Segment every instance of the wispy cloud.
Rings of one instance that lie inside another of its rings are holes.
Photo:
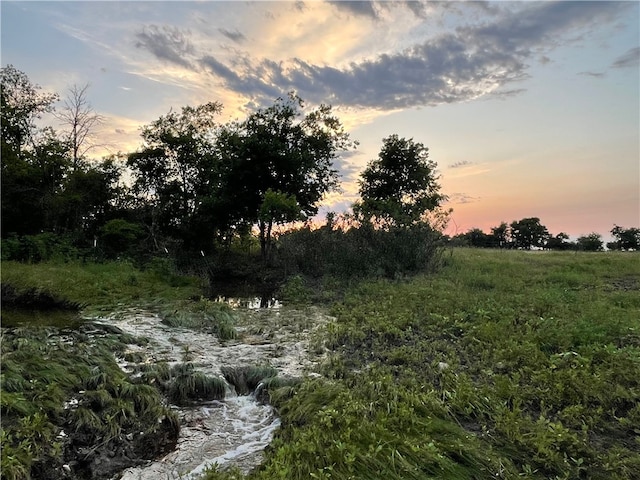
[[[456,192],[454,193],[448,194],[448,204],[456,205],[457,204],[465,204],[472,203],[477,201],[481,198],[464,193],[460,192]]]
[[[226,37],[236,43],[241,43],[245,41],[246,39],[245,35],[240,32],[239,30],[231,31],[223,28],[219,28],[218,31]]]
[[[612,68],[626,68],[633,67],[637,68],[640,64],[640,47],[635,47],[626,52],[626,53],[615,60],[612,64]]]
[[[152,53],[156,58],[186,67],[191,67],[191,63],[184,57],[194,53],[194,49],[189,39],[190,31],[166,25],[162,26],[154,25],[148,25],[136,34],[137,41],[136,47],[145,49]]]
[[[448,168],[453,169],[471,165],[475,162],[464,160],[463,161],[459,161],[452,164],[448,165]]]
[[[607,75],[603,72],[598,72],[586,71],[582,71],[584,72],[579,72],[578,75],[587,76],[589,76],[595,78],[603,78]]]

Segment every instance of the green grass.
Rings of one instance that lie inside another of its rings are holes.
[[[173,327],[182,327],[201,330],[210,331],[216,335],[220,340],[231,340],[236,338],[235,320],[232,309],[227,305],[219,302],[215,302],[202,297],[196,301],[188,301],[174,302],[169,309],[165,309],[161,314],[163,323]]]
[[[62,335],[55,329],[25,328],[3,329],[1,347],[1,414],[2,478],[22,479],[33,478],[60,478],[63,474],[62,464],[78,457],[91,462],[91,454],[101,448],[117,448],[124,435],[155,435],[163,418],[175,423],[174,435],[177,439],[177,420],[169,409],[165,407],[158,391],[149,385],[132,383],[116,364],[112,351],[114,344],[122,342],[118,335],[110,334],[90,339],[81,332],[68,332]]]
[[[331,352],[323,368],[324,379],[307,380],[286,394],[271,396],[284,424],[267,452],[264,467],[248,476],[253,479],[492,479],[635,479],[640,471],[640,324],[640,255],[633,253],[578,253],[502,251],[455,249],[439,273],[399,282],[383,281],[367,282],[351,289],[333,311],[337,319],[321,333]],[[225,478],[224,472],[211,473],[210,479]]]
[[[200,279],[178,276],[170,272],[163,263],[143,271],[136,268],[128,262],[78,263],[47,262],[35,264],[12,262],[2,262],[2,282],[10,285],[19,292],[32,290],[46,292],[56,298],[89,307],[89,311],[111,311],[115,308],[125,305],[150,305],[184,299],[201,294]]]

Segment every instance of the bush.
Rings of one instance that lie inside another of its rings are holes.
[[[440,235],[425,224],[406,228],[391,228],[387,230],[374,229],[369,224],[346,230],[323,227],[314,231],[308,227],[290,232],[280,237],[278,244],[278,259],[287,275],[299,273],[311,277],[334,276],[344,278],[384,277],[391,278],[413,273],[432,271],[440,265],[441,251],[438,246]]]
[[[35,263],[52,260],[53,259],[66,261],[73,260],[83,257],[83,250],[74,245],[73,239],[68,236],[58,235],[48,232],[36,235],[28,236],[20,236],[12,235],[2,240],[2,260]]]

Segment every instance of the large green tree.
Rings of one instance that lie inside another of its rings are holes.
[[[272,243],[272,228],[275,223],[285,223],[296,219],[307,218],[317,213],[319,203],[325,194],[338,188],[338,175],[333,163],[340,152],[354,146],[338,118],[334,115],[330,106],[321,105],[307,113],[303,112],[304,104],[298,96],[291,94],[286,98],[280,98],[270,107],[257,110],[242,122],[236,122],[225,127],[218,138],[218,151],[222,161],[223,174],[216,209],[225,212],[232,217],[228,223],[238,225],[257,225],[263,258],[268,258]]]
[[[546,227],[540,223],[540,219],[536,217],[531,217],[529,218],[524,218],[518,221],[513,221],[510,226],[510,234],[515,247],[517,248],[530,249],[533,247],[543,247],[550,236]]]
[[[359,182],[361,202],[354,204],[354,212],[366,220],[383,227],[389,226],[406,227],[419,222],[427,212],[437,209],[446,198],[440,191],[439,177],[436,172],[436,163],[428,157],[428,150],[423,144],[410,139],[402,138],[394,134],[384,139],[382,148],[377,159],[371,161],[362,174]]]
[[[166,236],[182,240],[189,247],[198,248],[212,243],[212,230],[203,227],[215,220],[202,213],[202,209],[207,208],[214,191],[219,189],[218,171],[214,145],[216,125],[215,118],[222,108],[219,103],[208,103],[195,107],[183,107],[180,112],[171,111],[143,128],[142,135],[144,143],[141,149],[129,155],[127,163],[134,173],[133,190],[142,206],[147,208],[149,213],[147,226],[156,246],[160,247],[159,236]]]

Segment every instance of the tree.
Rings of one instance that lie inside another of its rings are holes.
[[[513,221],[510,226],[510,234],[516,248],[530,249],[533,247],[543,247],[550,236],[547,228],[540,223],[540,219],[536,217],[531,217],[529,218],[525,218],[519,221]]]
[[[607,243],[607,247],[612,250],[632,250],[636,251],[640,250],[640,228],[626,228],[615,225],[613,229],[609,232],[616,238],[616,241]]]
[[[377,159],[371,161],[361,175],[359,183],[361,202],[354,204],[354,211],[365,220],[384,227],[407,227],[420,221],[425,213],[436,209],[446,197],[440,193],[435,161],[428,159],[428,149],[422,144],[409,139],[401,138],[394,134],[384,139],[382,148]]]
[[[192,238],[190,232],[196,219],[203,221],[213,221],[208,215],[201,215],[199,211],[203,206],[207,206],[213,191],[219,187],[217,160],[214,153],[214,140],[213,136],[216,125],[214,118],[221,110],[222,106],[218,103],[208,103],[197,107],[183,107],[181,112],[170,112],[143,128],[142,133],[144,144],[140,150],[129,155],[127,165],[132,168],[135,176],[133,190],[142,205],[147,205],[151,210],[149,230],[155,244],[159,248],[157,235],[161,233],[183,240]],[[211,238],[199,240],[211,243]]]
[[[67,96],[64,101],[62,110],[56,113],[56,117],[62,122],[62,125],[68,128],[67,138],[71,151],[74,171],[77,167],[80,160],[93,145],[91,139],[94,129],[102,123],[103,117],[95,112],[89,103],[86,97],[89,84],[86,84],[81,87],[74,85],[69,88]]]
[[[492,237],[484,233],[480,228],[474,228],[469,230],[465,235],[469,245],[473,247],[488,248],[493,246]]]
[[[491,236],[493,237],[493,241],[496,246],[500,248],[504,248],[508,246],[508,241],[509,227],[506,222],[501,222],[500,226],[492,227],[491,230]]]
[[[594,232],[588,235],[580,236],[577,240],[577,246],[580,250],[589,251],[603,251],[603,243],[602,238],[600,234]]]
[[[554,236],[549,236],[549,237],[545,246],[547,249],[556,250],[568,250],[576,245],[568,241],[570,236],[563,232],[561,232]]]
[[[53,104],[58,98],[56,94],[41,92],[41,86],[32,84],[26,74],[16,69],[10,64],[0,70],[0,121],[3,147],[2,156],[8,153],[9,149],[19,155],[26,144],[30,143],[37,131],[36,120],[42,117],[44,113],[53,111]]]
[[[257,225],[263,259],[268,260],[273,223],[314,216],[317,212],[319,203],[325,194],[338,189],[338,175],[332,164],[339,152],[354,146],[337,117],[333,115],[331,106],[322,105],[303,116],[304,103],[297,95],[291,94],[285,99],[279,97],[271,107],[257,110],[244,121],[232,123],[224,127],[218,137],[218,153],[222,162],[221,187],[213,210],[226,215],[228,225]]]

